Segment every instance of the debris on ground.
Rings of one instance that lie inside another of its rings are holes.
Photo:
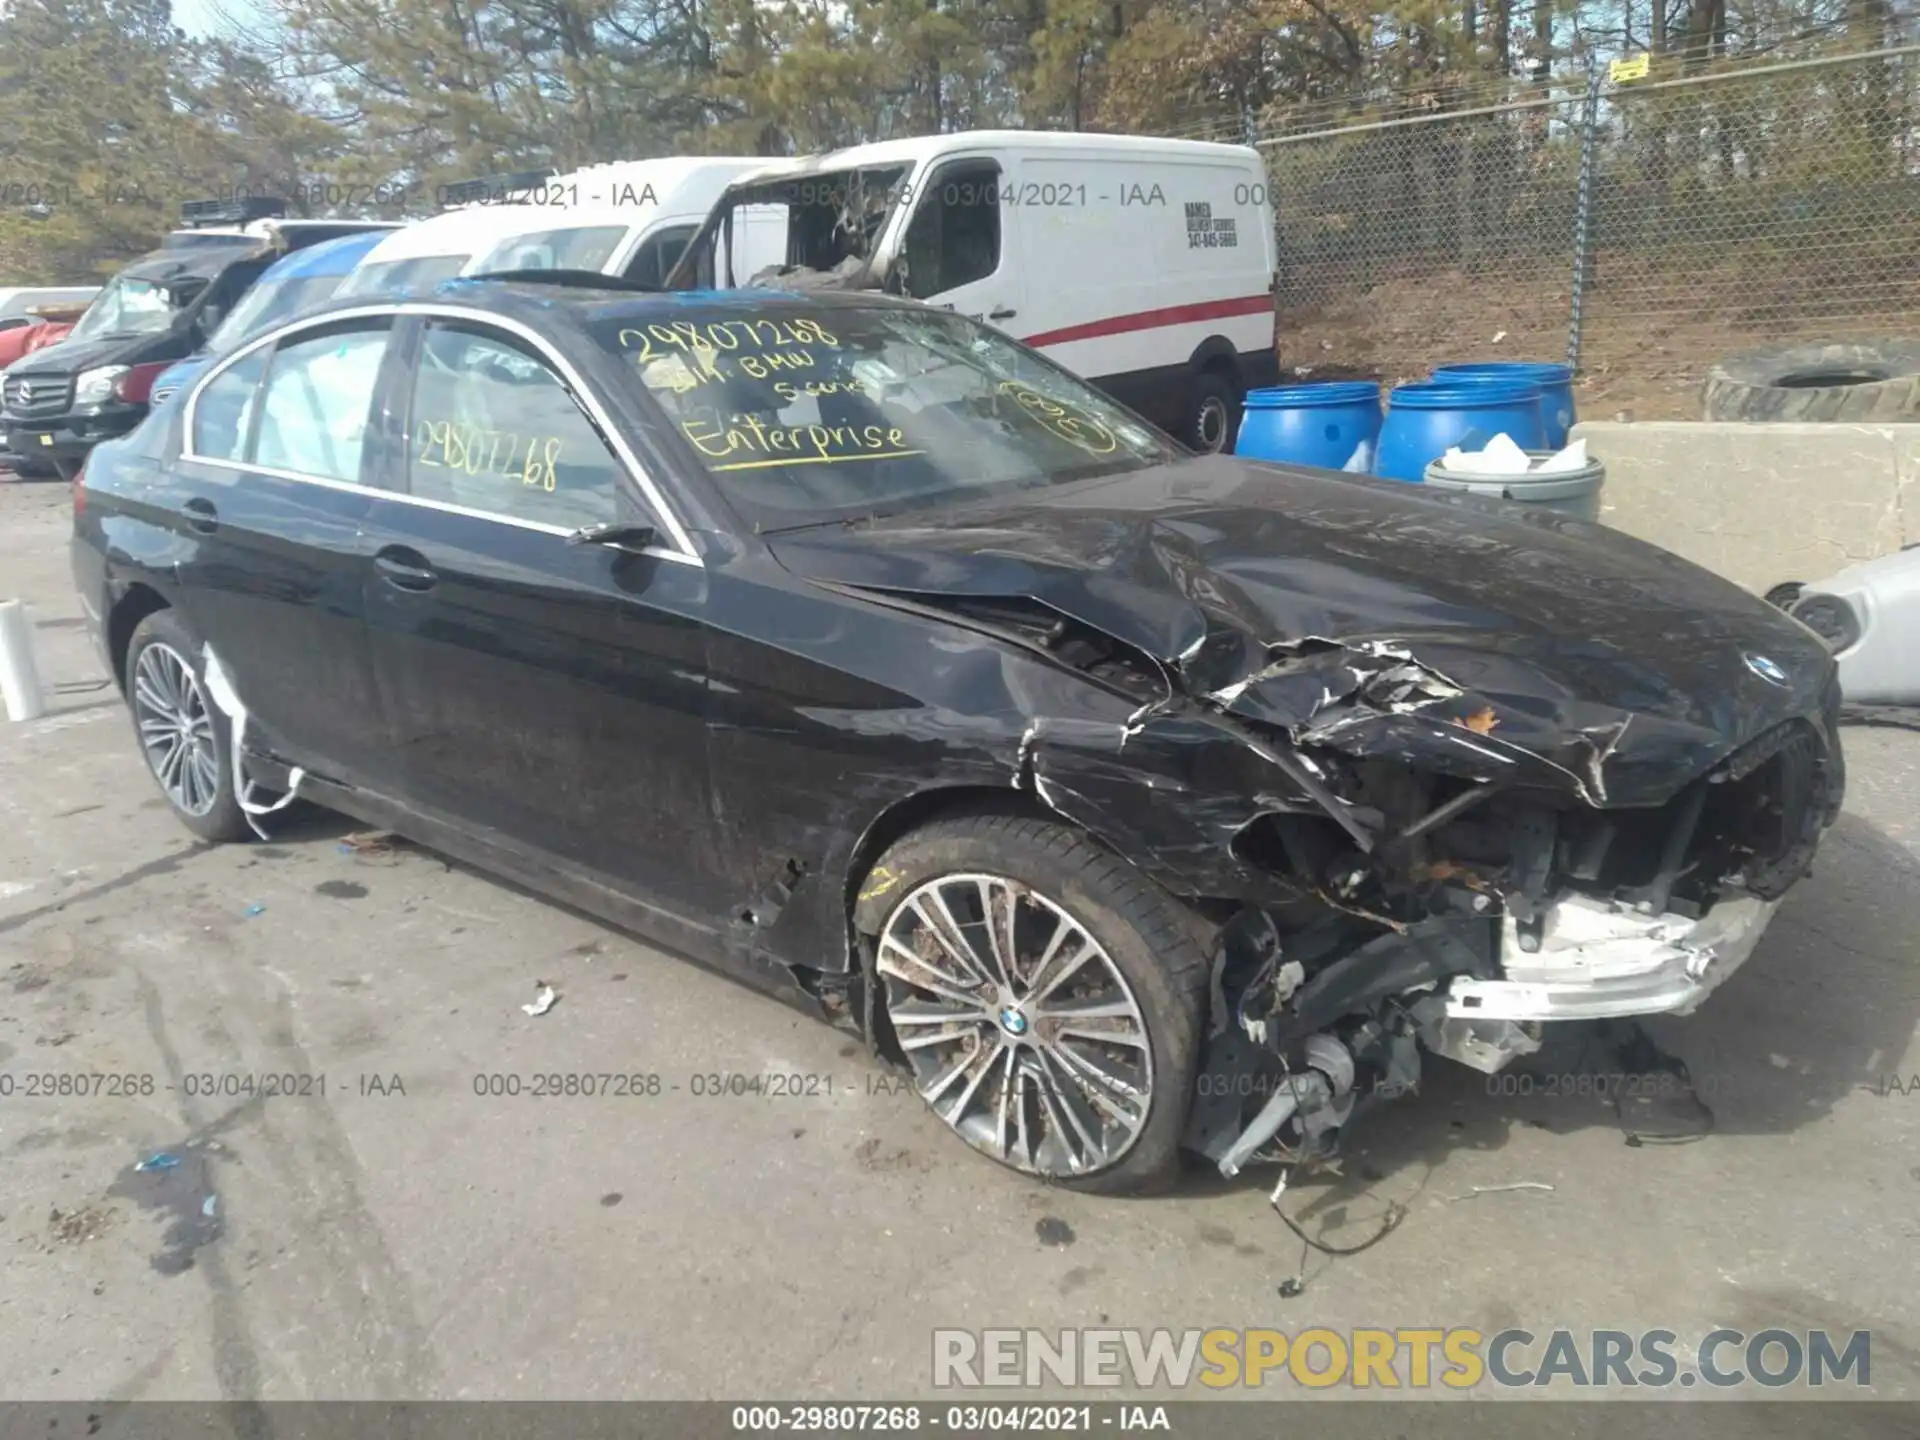
[[[51,1237],[57,1243],[80,1243],[98,1238],[108,1230],[118,1218],[118,1212],[110,1207],[83,1205],[77,1209],[65,1211],[55,1208],[49,1209],[48,1224]]]
[[[1452,1203],[1482,1195],[1534,1190],[1535,1191],[1553,1192],[1556,1188],[1551,1184],[1543,1182],[1523,1181],[1506,1184],[1489,1186],[1473,1186],[1465,1193],[1448,1197],[1448,1202]]]
[[[380,830],[367,830],[346,835],[338,844],[339,853],[356,853],[367,854],[392,852],[407,844],[404,838],[390,831]]]
[[[538,991],[535,1001],[521,1006],[522,1011],[532,1017],[540,1017],[549,1012],[557,1001],[558,995],[555,989],[546,982],[536,980]]]
[[[244,912],[246,918],[254,918],[264,913],[267,908],[265,904],[259,903],[248,905]]]
[[[194,1268],[196,1251],[223,1238],[224,1228],[214,1187],[211,1160],[229,1154],[218,1142],[195,1138],[187,1140],[177,1151],[160,1151],[122,1171],[107,1191],[108,1198],[128,1199],[145,1211],[161,1215],[168,1221],[158,1248],[149,1258],[150,1265],[159,1275],[178,1275]]]

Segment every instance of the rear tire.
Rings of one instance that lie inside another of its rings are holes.
[[[966,1143],[996,1162],[1046,1182],[1102,1194],[1142,1194],[1164,1189],[1179,1173],[1180,1146],[1195,1083],[1210,970],[1186,916],[1167,893],[1089,836],[1059,823],[1014,815],[974,815],[937,822],[894,843],[861,884],[860,928],[879,934],[878,1004],[911,1068],[922,1100]]]
[[[163,609],[144,617],[131,635],[125,662],[126,693],[143,759],[177,819],[197,837],[214,843],[252,839],[253,831],[235,796],[229,718],[213,703],[204,677],[201,641],[175,610]]]
[[[1182,440],[1200,453],[1233,454],[1242,412],[1242,393],[1232,377],[1215,369],[1198,373],[1193,382],[1193,407]]]

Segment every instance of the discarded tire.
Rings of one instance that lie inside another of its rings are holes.
[[[1920,341],[1886,341],[1768,347],[1725,359],[1711,368],[1703,393],[1703,418],[1710,421],[1784,422],[1887,422],[1920,420]]]

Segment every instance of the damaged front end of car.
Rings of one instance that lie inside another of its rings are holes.
[[[1187,1141],[1230,1175],[1256,1160],[1325,1156],[1358,1114],[1417,1085],[1423,1051],[1491,1073],[1540,1048],[1550,1023],[1689,1012],[1750,955],[1782,895],[1806,870],[1844,792],[1836,667],[1817,637],[1718,577],[1601,527],[1312,472],[1213,459],[1116,480],[1099,489],[781,543],[781,562],[819,582],[973,630],[1047,659],[987,701],[1017,724],[1010,782],[1033,802],[1097,838],[1189,907],[1212,962],[1209,1027]]]
[[[1142,865],[1210,920],[1214,946],[1210,1027],[1187,1142],[1230,1176],[1257,1161],[1303,1162],[1332,1155],[1343,1130],[1369,1107],[1417,1087],[1424,1051],[1491,1073],[1540,1048],[1549,1023],[1690,1012],[1751,954],[1784,891],[1807,870],[1822,831],[1837,815],[1845,779],[1837,738],[1837,692],[1734,746],[1674,717],[1582,706],[1512,657],[1454,654],[1492,684],[1477,689],[1396,638],[1324,639],[1263,646],[1212,626],[1174,659],[1151,660],[1144,634],[1123,637],[1036,604],[945,599],[939,607],[1009,631],[1142,700],[1118,735],[1093,723],[1035,720],[1023,735],[1013,783]]]

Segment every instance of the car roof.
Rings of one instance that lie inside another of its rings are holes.
[[[198,278],[212,282],[231,266],[267,253],[256,241],[246,246],[212,245],[154,251],[123,267],[115,278],[123,277],[161,283],[184,278]]]
[[[555,216],[566,212],[531,206],[477,204],[450,210],[386,233],[362,261],[369,265],[436,256],[475,255],[504,238],[533,229],[547,228]]]
[[[520,207],[527,223],[496,236],[499,242],[519,235],[615,226],[629,228],[650,223],[657,213],[654,207],[619,203],[609,199],[552,208],[531,206]]]
[[[1015,148],[1081,154],[1122,155],[1135,160],[1201,158],[1241,162],[1260,158],[1257,151],[1247,146],[1159,137],[1080,132],[984,130],[887,140],[766,162],[762,167],[739,176],[736,185],[864,167],[912,164],[931,156],[960,151]]]
[[[618,284],[594,285],[592,275],[581,275],[568,284],[535,278],[454,277],[420,290],[397,294],[363,294],[334,298],[300,314],[299,322],[310,322],[338,312],[378,310],[424,304],[450,304],[491,314],[540,330],[551,330],[557,317],[564,327],[609,320],[633,323],[673,319],[695,305],[778,312],[802,307],[810,311],[845,311],[886,306],[915,306],[912,302],[878,292],[792,291],[758,287],[730,290],[652,292]]]

